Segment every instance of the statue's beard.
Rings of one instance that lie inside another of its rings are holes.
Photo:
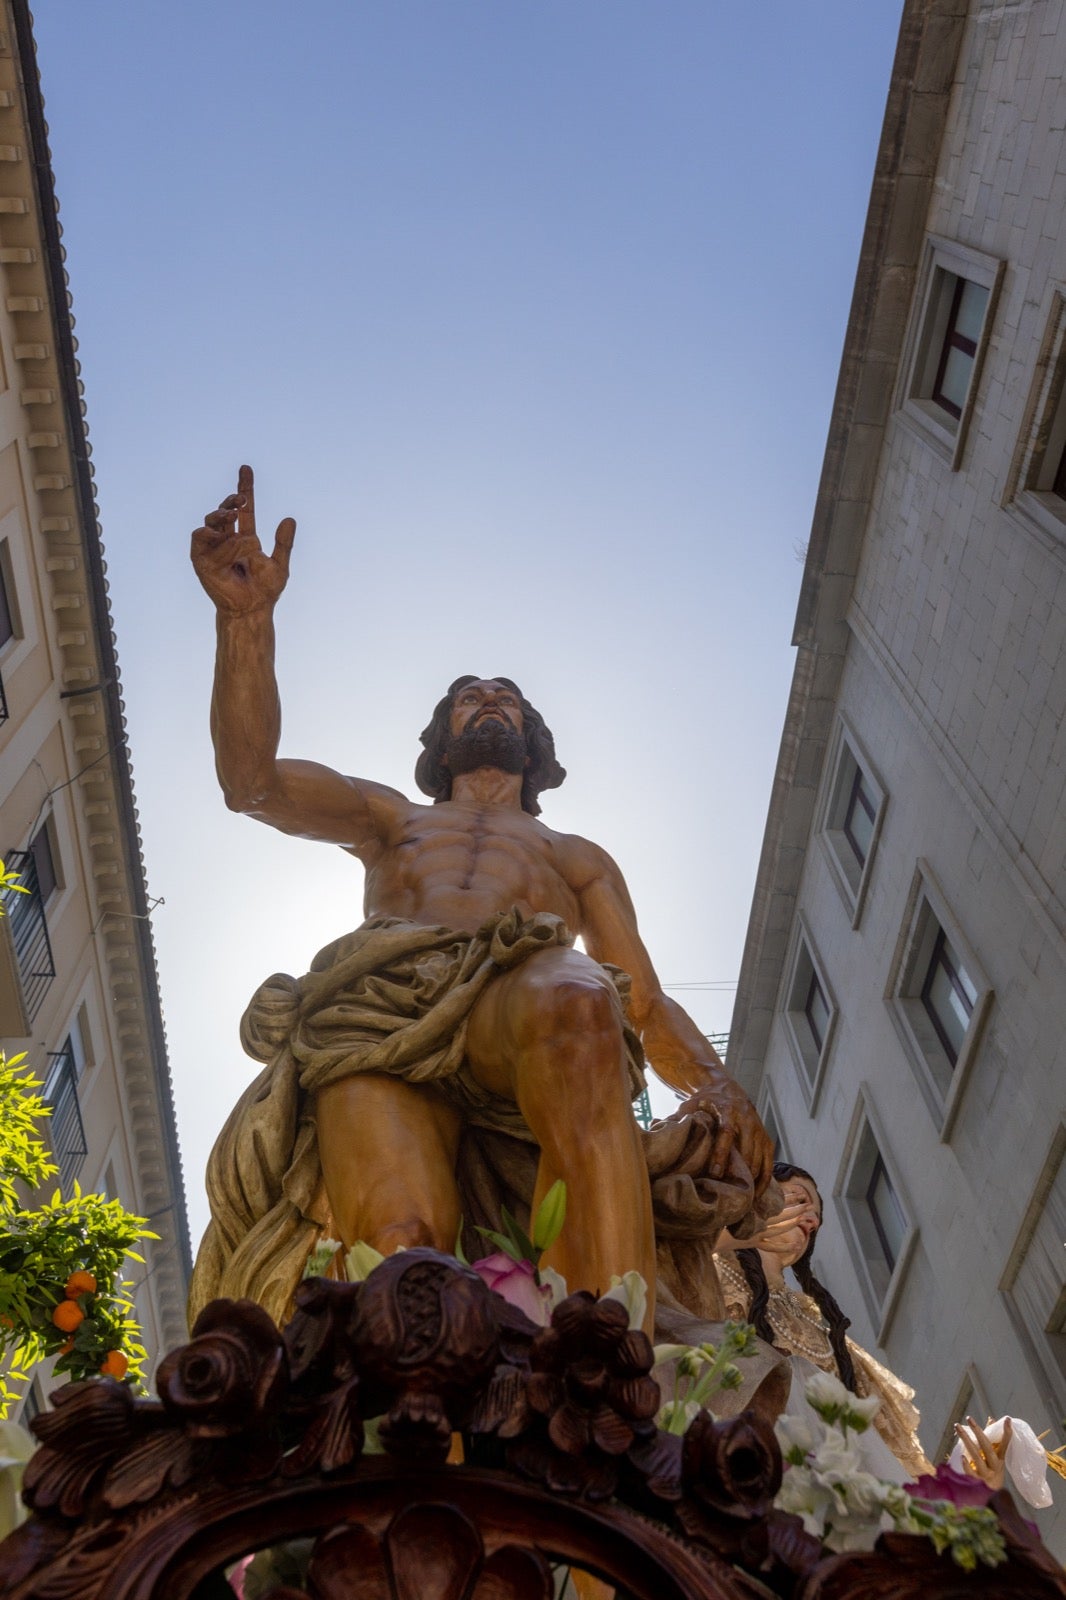
[[[524,770],[527,754],[525,739],[522,734],[495,718],[488,718],[478,724],[470,724],[458,735],[449,737],[446,747],[447,764],[452,778],[486,767],[494,768],[509,774],[519,774]]]

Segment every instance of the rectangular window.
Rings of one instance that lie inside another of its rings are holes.
[[[895,1268],[907,1230],[906,1218],[882,1158],[878,1150],[872,1167],[866,1193],[866,1200],[883,1254],[890,1270]]]
[[[956,420],[960,419],[969,388],[989,294],[988,288],[961,277],[946,276],[945,292],[952,290],[945,334],[932,390],[932,398]]]
[[[38,885],[35,861],[32,851],[10,850],[6,856],[6,867],[16,875],[20,886],[25,892],[5,891],[2,897],[20,981],[26,1016],[32,1023],[56,974],[42,896]]]
[[[955,471],[959,468],[1005,263],[950,240],[931,237],[926,242],[902,364],[899,397],[901,413]]]
[[[1000,1286],[1022,1345],[1049,1402],[1060,1415],[1066,1408],[1066,1249],[1062,1246],[1066,1235],[1066,1126],[1058,1127]]]
[[[67,1049],[49,1055],[50,1065],[42,1096],[51,1109],[48,1132],[64,1193],[69,1196],[87,1154],[87,1144],[77,1088],[77,1074],[73,1058]]]
[[[942,927],[937,934],[921,995],[922,1001],[952,1065],[956,1064],[973,1012],[977,997],[977,990]]]
[[[816,972],[812,971],[804,1009],[805,1015],[816,1047],[820,1054],[827,1035],[830,1016],[830,1009]]]
[[[788,967],[783,1010],[786,1035],[809,1109],[813,1113],[830,1051],[837,1015],[837,1007],[808,932],[800,919]]]
[[[1035,524],[1040,531],[1060,543],[1066,535],[1066,296],[1054,289],[1047,306],[1044,335],[1011,468],[1004,502],[1028,524]]]
[[[50,825],[47,818],[34,835],[29,846],[29,853],[33,858],[36,870],[38,890],[43,904],[47,902],[59,883]]]
[[[10,597],[10,581],[5,558],[6,552],[6,543],[0,549],[0,647],[16,636],[16,632],[12,601]]]
[[[28,1428],[30,1423],[44,1411],[45,1407],[42,1392],[38,1382],[35,1378],[31,1383],[24,1398],[20,1420],[22,1426]]]
[[[877,814],[877,804],[868,787],[866,776],[856,763],[850,795],[843,819],[843,832],[860,868],[864,867],[869,856]]]
[[[910,1207],[872,1105],[868,1088],[861,1089],[837,1182],[838,1212],[855,1269],[872,1320],[882,1343],[899,1297],[917,1236]]]
[[[765,1130],[774,1148],[775,1160],[787,1160],[780,1129],[780,1121],[773,1096],[767,1083],[762,1099],[759,1114]]]
[[[939,890],[927,863],[919,862],[890,975],[886,1004],[942,1139],[946,1140],[979,1045],[981,1032],[992,1001],[990,984]]]
[[[826,851],[834,880],[850,914],[853,927],[858,927],[886,807],[886,794],[870,760],[845,720],[840,718],[830,750],[828,765],[829,778],[825,792],[818,829],[821,842]]]

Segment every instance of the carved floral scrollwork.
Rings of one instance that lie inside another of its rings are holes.
[[[513,1469],[560,1492],[575,1494],[596,1502],[615,1494],[624,1465],[643,1478],[658,1475],[666,1485],[677,1480],[676,1454],[681,1444],[658,1432],[654,1420],[660,1404],[659,1386],[650,1375],[655,1356],[646,1334],[630,1327],[624,1306],[581,1292],[569,1296],[554,1311],[550,1327],[535,1332],[528,1349],[528,1372],[496,1374],[496,1399],[508,1398],[507,1409],[478,1415],[476,1426],[506,1441],[505,1460]]]
[[[304,1587],[283,1584],[269,1588],[269,1600],[552,1600],[555,1584],[550,1566],[539,1550],[503,1543],[488,1554],[481,1534],[471,1518],[451,1504],[432,1503],[406,1506],[394,1516],[382,1535],[364,1526],[337,1527],[320,1537],[311,1555]]]
[[[215,1301],[159,1369],[159,1401],[140,1400],[112,1379],[67,1385],[33,1424],[42,1446],[25,1470],[25,1495],[35,1515],[0,1546],[0,1592],[17,1600],[110,1600],[118,1569],[129,1600],[155,1600],[154,1561],[181,1560],[186,1543],[210,1536],[215,1595],[226,1563],[284,1537],[310,1541],[311,1553],[272,1592],[272,1600],[550,1600],[553,1582],[540,1548],[563,1548],[615,1572],[619,1539],[653,1566],[626,1579],[647,1600],[666,1593],[694,1600],[773,1594],[785,1600],[949,1600],[974,1593],[1030,1600],[1066,1600],[1065,1576],[1004,1493],[994,1497],[1009,1557],[1005,1567],[965,1574],[925,1538],[885,1534],[873,1553],[830,1556],[796,1517],[772,1509],[782,1465],[772,1430],[749,1412],[723,1421],[699,1414],[682,1439],[656,1428],[659,1395],[650,1343],[619,1304],[575,1293],[555,1309],[550,1328],[538,1328],[456,1260],[414,1249],[383,1262],[362,1285],[312,1279],[298,1290],[295,1315],[283,1333],[250,1302]],[[365,1425],[376,1417],[386,1456],[364,1457]],[[465,1437],[466,1466],[446,1467],[443,1458],[456,1431]],[[173,1599],[192,1600],[192,1575]]]

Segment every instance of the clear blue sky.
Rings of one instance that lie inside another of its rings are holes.
[[[549,719],[570,778],[545,804],[545,822],[602,842],[623,865],[662,981],[719,987],[676,992],[707,1031],[727,1028],[792,664],[791,626],[842,342],[900,11],[900,0],[821,0],[741,6],[710,0],[307,0],[298,7],[269,0],[37,0],[36,31],[74,303],[151,893],[165,897],[154,923],[194,1235],[205,1221],[201,1175],[211,1139],[253,1071],[237,1043],[238,1017],[257,983],[273,970],[303,971],[316,948],[361,918],[359,868],[336,850],[283,838],[227,812],[215,785],[207,727],[213,636],[212,611],[187,566],[188,532],[231,487],[239,461],[256,466],[261,523],[298,518],[292,581],[278,611],[284,750],[411,791],[418,733],[448,681],[463,671],[514,676]]]

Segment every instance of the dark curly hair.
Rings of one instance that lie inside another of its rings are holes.
[[[543,790],[560,786],[567,774],[556,758],[553,737],[542,716],[525,697],[513,680],[500,676],[490,680],[504,685],[519,696],[528,761],[523,776],[521,803],[523,809],[535,817],[541,812],[537,797]],[[464,675],[455,680],[435,708],[431,721],[419,738],[425,748],[416,765],[415,780],[421,791],[438,803],[450,799],[453,776],[442,758],[448,743],[450,718],[456,694],[470,683],[483,681],[475,675]]]
[[[833,1296],[815,1276],[812,1265],[812,1257],[816,1236],[816,1231],[810,1235],[805,1252],[792,1266],[792,1270],[805,1293],[814,1300],[826,1321],[839,1377],[849,1390],[856,1393],[856,1380],[852,1359],[846,1343],[846,1331],[850,1323]],[[758,1249],[750,1248],[737,1251],[736,1256],[752,1294],[748,1318],[760,1337],[774,1345],[774,1333],[767,1316],[769,1288]],[[773,1168],[773,1178],[782,1183],[794,1178],[804,1179],[819,1193],[816,1181],[807,1170],[786,1162],[777,1162]]]

